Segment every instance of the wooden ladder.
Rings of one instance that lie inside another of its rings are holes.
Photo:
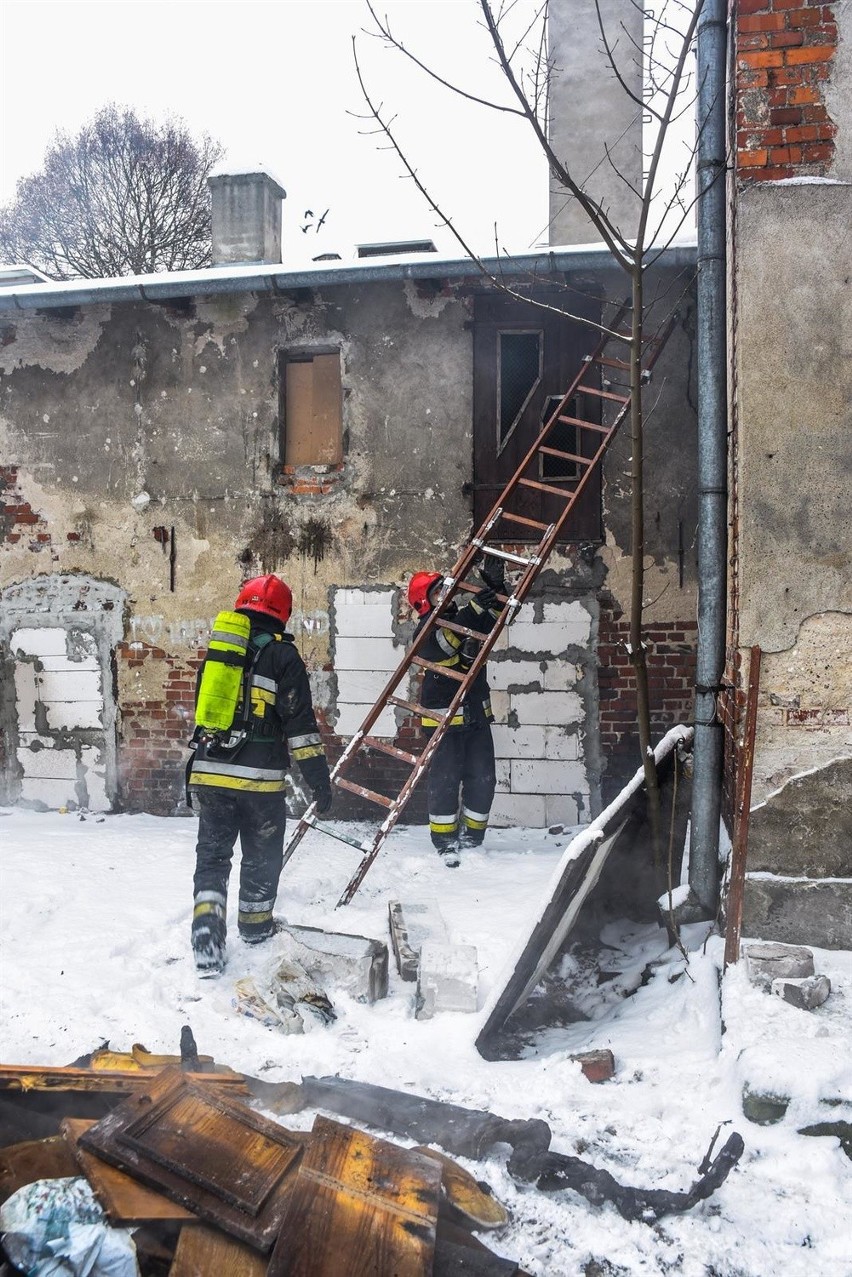
[[[380,808],[381,823],[372,837],[362,841],[318,821],[313,803],[302,816],[285,849],[283,864],[287,863],[308,830],[315,829],[359,849],[363,857],[337,905],[349,904],[422,777],[468,689],[479,674],[504,627],[514,618],[551,553],[563,529],[631,406],[629,387],[621,386],[622,393],[611,389],[614,379],[608,371],[629,372],[629,362],[605,354],[610,342],[629,340],[630,333],[618,329],[630,307],[624,302],[613,320],[611,333],[604,333],[592,353],[584,358],[581,367],[480,528],[463,549],[450,575],[445,577],[439,601],[331,772],[331,780],[339,788]],[[448,608],[460,592],[478,594],[482,588],[465,579],[482,559],[499,560],[522,571],[510,594],[497,596],[505,608],[487,635],[462,626],[448,617]],[[439,721],[421,753],[408,752],[371,733],[371,729],[388,705]],[[350,780],[346,774],[365,751],[378,751],[406,765],[411,771],[395,799]],[[436,625],[479,643],[479,650],[471,666],[463,672],[437,666],[419,654]],[[445,710],[426,708],[402,693],[412,671],[432,669],[458,683],[453,699]],[[548,524],[512,511],[512,501],[527,488],[559,498],[565,503],[556,520]],[[569,414],[569,407],[577,393],[594,396],[617,407],[611,424],[604,425]],[[579,476],[569,489],[528,476],[547,457],[572,464]],[[675,314],[658,334],[645,342],[643,354],[643,381],[647,381],[677,319]],[[575,428],[578,451],[570,452],[555,448],[548,442],[559,423]],[[520,528],[525,536],[535,533],[540,538],[524,554],[501,548]],[[591,369],[601,367],[603,389],[584,383]]]

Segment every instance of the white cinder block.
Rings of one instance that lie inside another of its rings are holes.
[[[510,708],[517,713],[519,723],[524,724],[560,725],[564,726],[582,722],[583,714],[582,704],[578,694],[570,692],[552,692],[539,694],[521,693],[510,695]]]
[[[25,655],[45,656],[50,655],[65,656],[66,648],[67,632],[64,627],[56,626],[16,629],[10,636],[10,649],[13,655],[20,651]]]
[[[101,679],[100,670],[82,670],[73,666],[65,671],[55,670],[43,670],[36,673],[36,685],[39,697],[43,702],[54,701],[72,702],[77,701],[95,701],[101,699]]]
[[[544,656],[557,656],[564,652],[568,641],[566,628],[560,625],[536,622],[531,619],[514,622],[510,629],[510,647],[523,652],[540,653]]]
[[[542,755],[545,759],[556,760],[575,760],[579,758],[579,738],[577,733],[563,728],[551,726],[544,728],[545,746]]]
[[[555,603],[545,603],[543,607],[543,619],[545,623],[555,623],[564,627],[566,643],[573,645],[586,645],[590,640],[592,619],[588,610],[578,601]]]
[[[377,596],[373,593],[362,589],[352,588],[339,588],[334,590],[334,603],[336,609],[349,606],[368,606],[371,599]],[[382,595],[387,592],[381,591]]]
[[[478,997],[478,966],[476,949],[472,946],[440,944],[433,941],[424,941],[421,947],[418,979],[416,1019],[428,1019],[442,1011],[476,1012]]]
[[[541,688],[542,673],[538,663],[523,661],[502,660],[490,664],[488,668],[488,675],[489,683],[492,689],[506,690],[511,686],[522,686],[533,690]]]
[[[496,827],[519,827],[541,828],[546,824],[546,809],[544,796],[532,794],[497,794],[492,805],[489,823]]]
[[[65,672],[65,673],[84,670],[89,671],[99,671],[100,663],[95,650],[85,655],[79,660],[72,660],[64,655],[60,656],[52,655],[40,657],[40,663],[45,671]]]
[[[31,778],[24,777],[21,783],[21,799],[30,802],[40,802],[49,808],[57,808],[71,804],[76,805],[78,801],[73,782],[66,780]]]
[[[390,678],[390,671],[380,670],[337,670],[337,704],[351,703],[362,704],[366,703],[375,704]],[[404,696],[406,685],[405,677],[395,691]]]
[[[495,762],[496,775],[497,779],[496,792],[502,792],[506,793],[510,792],[510,763],[508,759],[501,759],[497,758]]]
[[[490,699],[493,716],[498,722],[506,720],[509,710],[509,693],[497,690],[491,692]]]
[[[364,703],[365,704],[338,703],[338,712],[334,730],[339,736],[352,736],[358,731],[376,702]],[[385,707],[370,731],[370,735],[393,738],[396,734],[396,721],[393,707]]]
[[[336,670],[386,670],[391,671],[397,667],[402,655],[401,649],[396,646],[391,639],[340,637],[336,640],[334,661]]]
[[[78,700],[76,701],[43,701],[46,717],[46,729],[53,732],[79,729],[103,728],[103,700],[91,701]]]
[[[556,659],[547,663],[544,675],[544,691],[559,691],[570,690],[575,684],[578,678],[578,668],[573,662]]]
[[[547,756],[546,747],[546,729],[540,726],[534,726],[513,728],[502,725],[495,725],[492,730],[495,747],[495,753],[498,759],[524,758],[542,758]]]
[[[85,769],[85,780],[89,811],[110,811],[111,805],[106,793],[104,767],[104,761],[100,750],[95,747],[82,747],[81,752],[81,761]]]
[[[42,748],[37,750],[18,747],[17,757],[24,776],[32,779],[41,778],[74,782],[77,775],[77,760],[75,752],[69,749]]]
[[[35,669],[32,663],[17,663],[14,669],[14,676],[17,720],[19,733],[36,731],[35,712],[36,696]]]
[[[585,766],[579,762],[571,762],[521,759],[511,761],[511,785],[513,794],[561,794],[587,791],[588,785]]]
[[[335,629],[338,636],[393,638],[392,591],[384,591],[364,596],[369,602],[357,604],[342,604],[335,598]]]
[[[566,795],[550,795],[545,798],[546,821],[547,825],[562,824],[568,826],[573,826],[581,823],[581,817],[575,799]]]
[[[511,625],[503,629],[497,639],[492,649],[493,652],[499,652],[506,651],[511,645],[510,637]]]

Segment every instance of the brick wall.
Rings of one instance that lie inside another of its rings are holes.
[[[607,765],[602,787],[604,802],[610,801],[626,779],[634,773],[641,762],[636,725],[637,711],[635,677],[625,646],[629,637],[629,622],[618,607],[611,603],[601,605],[598,651],[598,677],[602,752]],[[651,625],[643,632],[647,648],[652,739],[656,741],[676,723],[692,722],[697,632],[697,622],[690,620]]]
[[[770,181],[798,176],[823,176],[833,160],[836,126],[829,116],[824,99],[824,89],[837,48],[836,3],[817,0],[736,0],[736,130],[737,172],[740,180]]]
[[[185,764],[188,756],[187,743],[193,732],[195,679],[201,656],[184,660],[168,654],[164,649],[142,642],[121,642],[116,651],[120,687],[131,688],[120,699],[119,750],[120,802],[129,811],[145,811],[166,815],[173,814],[182,802]],[[158,699],[134,698],[132,690],[135,675],[145,673],[153,662],[158,664],[157,677],[162,679],[163,693]]]

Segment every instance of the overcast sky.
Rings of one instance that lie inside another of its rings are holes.
[[[60,0],[0,0],[0,111],[0,202],[10,199],[19,178],[39,169],[48,141],[58,126],[73,133],[103,104],[112,101],[150,115],[179,114],[194,132],[208,132],[220,141],[235,164],[265,162],[286,188],[284,257],[298,245],[298,255],[336,250],[348,255],[354,243],[433,236],[443,250],[462,255],[453,241],[436,230],[435,218],[394,157],[363,132],[371,126],[352,117],[365,109],[354,70],[351,38],[356,35],[364,72],[374,95],[397,115],[397,126],[423,178],[480,252],[493,248],[495,220],[501,243],[518,252],[546,238],[547,181],[544,163],[520,122],[464,103],[428,81],[412,65],[361,32],[370,20],[363,0],[213,0]],[[476,0],[384,0],[378,11],[388,12],[407,42],[446,71],[484,88],[496,84],[487,35],[478,25]],[[323,233],[303,235],[299,228],[309,207],[317,213],[330,209]]]

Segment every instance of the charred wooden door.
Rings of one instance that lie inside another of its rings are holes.
[[[588,355],[600,337],[596,330],[554,312],[496,294],[482,294],[474,300],[474,527],[481,525]],[[599,541],[601,537],[601,475],[598,467],[566,527],[564,541]],[[530,296],[549,306],[566,309],[597,322],[602,316],[598,299],[574,291],[539,290]],[[560,498],[530,488],[512,498],[517,512],[549,524],[565,507]],[[537,476],[543,482],[572,489],[580,476],[576,465],[542,455]],[[586,456],[572,425],[557,424],[548,442],[555,449]],[[595,396],[580,396],[567,415],[600,422],[600,401]],[[585,380],[592,385],[600,385],[598,371],[590,367]]]

